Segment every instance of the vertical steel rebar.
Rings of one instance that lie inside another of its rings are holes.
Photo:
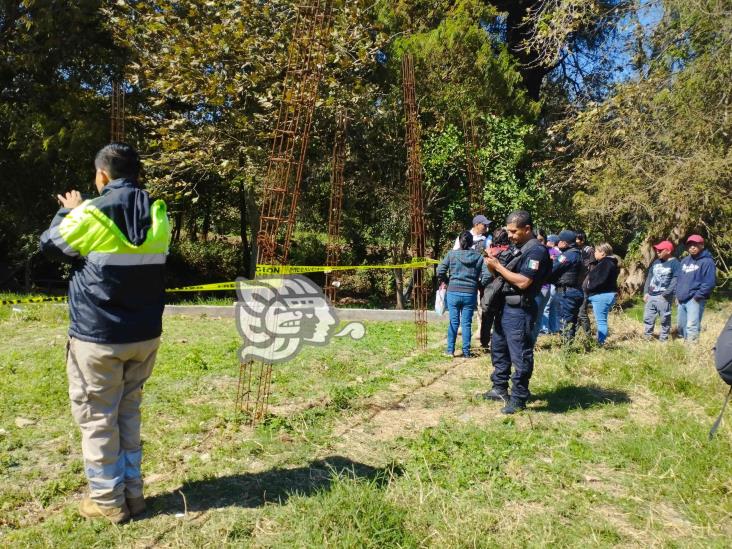
[[[480,188],[481,174],[477,155],[478,147],[478,139],[476,126],[472,117],[463,116],[463,126],[468,182],[468,188],[469,210],[471,216],[481,213],[482,207],[480,196]]]
[[[290,47],[277,123],[274,132],[268,167],[262,190],[262,203],[257,243],[258,247],[257,264],[287,263],[288,255],[294,226],[311,126],[332,18],[332,4],[330,0],[312,0],[299,6],[294,35]]]
[[[125,138],[125,96],[122,83],[115,79],[112,83],[111,103],[110,126],[110,142],[123,142]]]
[[[407,176],[409,184],[410,202],[410,222],[412,251],[413,257],[422,258],[426,256],[422,170],[420,147],[419,123],[416,100],[414,66],[412,54],[405,54],[402,60],[402,70],[405,114],[406,122],[406,135],[405,139],[408,163]],[[415,313],[416,341],[418,349],[425,349],[427,344],[427,331],[426,310],[427,294],[428,290],[425,278],[425,268],[415,268],[413,272],[413,301]]]
[[[340,234],[340,227],[343,201],[344,173],[346,151],[347,113],[341,109],[337,114],[335,139],[333,149],[331,183],[331,192],[329,209],[328,238],[326,249],[327,254],[326,265],[335,266],[339,264],[341,251]],[[331,302],[335,304],[339,276],[337,271],[330,271],[325,274],[324,292]]]
[[[323,68],[332,20],[332,0],[308,0],[298,6],[294,35],[289,46],[288,58],[277,122],[274,130],[267,171],[261,191],[261,204],[260,221],[257,236],[257,264],[286,264],[295,222],[301,184],[318,88]],[[248,369],[248,390],[243,392],[241,374],[237,394],[237,407],[247,413],[249,423],[254,424],[264,419],[267,413],[272,381],[272,364],[260,362],[255,400],[251,380],[256,366],[253,361],[241,366]],[[246,401],[240,395],[246,394]]]

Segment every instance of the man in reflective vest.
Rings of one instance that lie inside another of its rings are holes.
[[[89,496],[81,502],[80,513],[87,518],[104,517],[118,524],[145,510],[141,473],[140,408],[143,385],[151,373],[160,341],[164,303],[164,272],[170,237],[170,229],[164,201],[151,201],[149,194],[139,187],[140,158],[134,148],[122,143],[113,143],[101,149],[95,159],[95,185],[101,196],[85,201],[76,190],[57,196],[62,207],[41,237],[40,248],[46,255],[73,263],[69,292],[70,329],[67,350],[67,371],[72,414],[81,431],[85,472],[89,483]]]

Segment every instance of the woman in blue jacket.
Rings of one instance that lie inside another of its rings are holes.
[[[687,342],[697,342],[701,328],[701,323],[706,301],[710,297],[716,282],[716,266],[710,253],[704,248],[704,238],[696,234],[688,237],[686,244],[689,254],[681,262],[681,271],[678,278],[676,293],[678,304],[677,319],[679,335]]]
[[[449,313],[449,321],[447,341],[447,354],[453,357],[458,328],[462,323],[462,347],[464,356],[469,358],[471,337],[472,317],[477,305],[478,284],[486,285],[491,277],[480,252],[470,249],[473,244],[473,235],[468,231],[464,231],[459,237],[460,249],[450,251],[438,266],[437,271],[437,277],[440,282],[448,282],[446,301]]]

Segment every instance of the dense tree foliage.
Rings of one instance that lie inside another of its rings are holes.
[[[0,281],[5,281],[22,266],[30,267],[36,250],[39,231],[56,207],[55,194],[73,186],[86,193],[93,190],[93,154],[108,138],[108,106],[104,95],[123,52],[113,44],[97,1],[27,0],[23,2],[4,0],[0,3],[0,191],[2,210],[0,217]]]
[[[642,270],[653,257],[651,242],[666,238],[678,242],[692,231],[705,235],[723,271],[729,271],[728,262],[732,254],[732,239],[728,221],[732,212],[732,121],[730,109],[730,83],[732,75],[732,2],[713,0],[666,0],[662,2],[645,2],[639,7],[659,18],[656,25],[636,33],[632,51],[635,68],[633,77],[615,86],[611,95],[601,102],[592,102],[554,126],[554,143],[572,159],[568,162],[555,160],[555,191],[571,198],[571,203],[581,218],[588,220],[595,235],[628,246],[629,285],[642,285]]]
[[[463,118],[472,119],[478,129],[478,163],[485,214],[498,221],[516,206],[533,210],[541,227],[584,226],[594,238],[607,238],[643,266],[649,259],[647,242],[664,236],[677,239],[693,229],[708,236],[722,268],[732,255],[732,240],[724,225],[730,214],[729,92],[732,6],[727,0],[526,0],[390,1],[334,1],[334,18],[312,131],[292,258],[294,262],[323,262],[330,187],[330,161],[337,110],[347,108],[349,121],[343,230],[344,262],[401,262],[409,256],[408,206],[400,61],[406,51],[415,56],[422,140],[429,253],[438,257],[469,220]],[[296,14],[293,0],[188,1],[0,0],[0,263],[0,283],[25,280],[56,277],[35,254],[35,241],[56,207],[52,196],[73,186],[91,193],[92,154],[108,140],[110,81],[125,76],[127,137],[144,155],[148,189],[167,200],[174,222],[173,281],[182,282],[219,280],[251,271],[259,198]],[[352,288],[402,297],[401,275],[354,275]]]

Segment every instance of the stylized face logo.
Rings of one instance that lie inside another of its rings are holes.
[[[327,300],[319,287],[306,277],[299,275],[261,277],[254,281],[237,278],[237,292],[239,300],[236,304],[237,327],[245,343],[240,350],[241,361],[259,360],[269,363],[281,362],[293,358],[300,350],[303,344],[326,345],[334,335],[345,334],[333,334],[338,323],[337,313]],[[351,331],[350,335],[356,340],[363,336],[363,327],[358,325],[361,329],[355,331],[357,338]]]

